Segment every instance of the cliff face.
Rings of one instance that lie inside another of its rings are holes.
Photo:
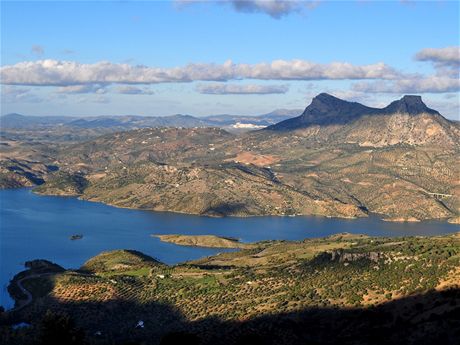
[[[385,255],[383,253],[375,252],[364,252],[358,253],[346,252],[341,249],[333,250],[329,252],[324,253],[324,257],[329,259],[331,261],[335,261],[340,263],[347,262],[354,262],[360,260],[368,260],[373,262],[377,262],[381,259],[385,259]]]

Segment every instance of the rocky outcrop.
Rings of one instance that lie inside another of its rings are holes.
[[[347,252],[341,249],[337,249],[339,250],[334,250],[326,252],[322,254],[323,258],[330,260],[328,261],[333,261],[341,263],[346,262],[354,262],[360,260],[368,260],[373,262],[377,262],[381,259],[385,258],[384,254],[379,252],[369,252],[359,253]]]
[[[268,130],[291,130],[314,125],[322,125],[345,124],[358,118],[365,115],[375,114],[379,112],[379,109],[368,107],[356,102],[349,102],[325,93],[321,93],[313,99],[311,103],[300,116],[280,122],[274,125],[267,127]]]

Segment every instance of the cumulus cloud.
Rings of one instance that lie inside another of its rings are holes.
[[[39,45],[33,45],[31,49],[31,51],[32,53],[37,55],[40,56],[44,54],[44,47]]]
[[[440,68],[445,67],[456,68],[460,67],[460,46],[450,46],[452,47],[438,48],[427,48],[420,51],[415,55],[415,59],[419,61],[428,61],[433,63],[435,67]]]
[[[215,83],[210,84],[199,84],[196,89],[199,92],[203,94],[216,94],[220,95],[229,94],[282,94],[286,93],[289,89],[289,85],[267,85],[245,84],[233,84]]]
[[[1,89],[2,96],[3,95],[19,95],[27,93],[32,89],[28,88],[21,88],[10,86],[3,86]]]
[[[402,79],[389,82],[390,81],[362,82],[352,84],[352,90],[361,92],[376,93],[435,93],[456,92],[460,91],[460,80],[456,78],[433,76],[409,79]]]
[[[152,95],[155,93],[151,90],[146,88],[140,88],[133,86],[121,86],[117,88],[117,92],[121,94],[140,95]]]
[[[74,85],[59,87],[57,90],[58,93],[81,94],[84,93],[90,93],[103,94],[107,92],[105,86],[98,84],[85,84],[83,85]]]
[[[0,77],[3,84],[16,85],[61,86],[96,84],[150,84],[176,82],[209,81],[223,81],[245,79],[274,80],[317,80],[332,79],[336,80],[347,79],[397,79],[401,74],[391,67],[383,63],[379,63],[367,65],[355,65],[343,62],[335,62],[327,64],[321,64],[303,60],[276,60],[269,63],[245,64],[235,64],[230,60],[223,64],[203,63],[195,63],[180,67],[166,68],[150,67],[142,65],[117,64],[105,61],[92,64],[84,64],[72,61],[46,60],[22,62],[13,65],[1,66]]]

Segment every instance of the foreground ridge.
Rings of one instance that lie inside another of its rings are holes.
[[[146,344],[166,344],[171,337],[185,337],[183,341],[194,339],[201,344],[246,344],[245,339],[252,339],[258,344],[302,344],[309,342],[337,344],[350,340],[379,342],[384,331],[386,342],[428,343],[442,336],[448,344],[458,337],[458,304],[460,297],[460,233],[436,237],[373,238],[367,236],[344,233],[324,238],[303,240],[299,242],[275,241],[256,243],[249,249],[214,256],[173,266],[167,266],[139,252],[122,250],[104,253],[93,258],[77,271],[58,269],[56,265],[45,262],[17,275],[8,289],[19,304],[26,297],[16,287],[25,281],[34,301],[3,316],[3,325],[24,321],[33,325],[18,332],[8,331],[8,325],[1,328],[3,339],[8,339],[9,344],[28,344],[40,329],[45,309],[51,311],[47,318],[69,314],[91,344],[108,344],[112,338],[121,344],[128,341]],[[141,320],[143,327],[136,327]]]

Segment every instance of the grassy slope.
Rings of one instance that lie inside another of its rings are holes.
[[[154,237],[158,237],[161,241],[166,242],[173,243],[178,245],[191,246],[205,247],[218,248],[248,248],[253,247],[249,244],[241,243],[236,239],[211,235],[185,235],[172,234],[168,235],[151,235]]]

